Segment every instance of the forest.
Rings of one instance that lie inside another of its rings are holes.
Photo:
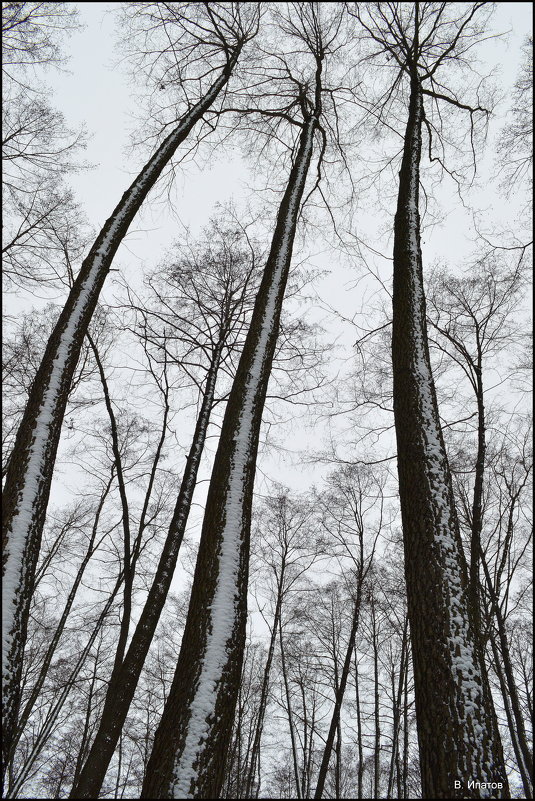
[[[208,2],[2,3],[3,150],[2,777],[4,798],[303,799],[533,798],[531,311],[532,213],[532,4],[474,2]]]

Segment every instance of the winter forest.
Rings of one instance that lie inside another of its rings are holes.
[[[532,4],[528,3],[356,2],[155,2],[75,3],[3,2],[2,6],[3,146],[3,526],[2,589],[3,793],[5,798],[296,799],[532,798],[531,517]]]

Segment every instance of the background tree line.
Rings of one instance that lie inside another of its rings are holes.
[[[3,656],[4,788],[7,797],[376,797],[532,797],[530,620],[531,471],[527,319],[531,144],[529,41],[506,119],[494,138],[500,192],[520,199],[521,214],[510,230],[489,231],[475,213],[475,241],[464,264],[425,258],[444,183],[456,188],[456,203],[467,209],[498,94],[475,59],[493,18],[491,5],[270,3],[119,3],[123,40],[138,85],[145,94],[143,139],[135,148],[141,168],[100,231],[91,231],[68,185],[69,174],[82,168],[83,132],[72,132],[40,83],[45,66],[61,63],[61,39],[77,25],[75,7],[61,3],[3,3],[5,289],[36,309],[9,317],[4,352]],[[186,232],[141,275],[125,270],[107,293],[113,259],[136,215],[156,185],[170,193],[187,157],[224,158],[229,147],[241,148],[268,193],[219,206],[198,236]],[[321,241],[334,259],[358,265],[349,316],[321,295],[322,275],[310,255]],[[301,425],[316,432],[307,456],[315,477],[300,491],[275,481],[270,461],[291,448],[292,428]],[[502,786],[467,790],[473,779]],[[349,349],[334,341],[341,333],[352,342]]]

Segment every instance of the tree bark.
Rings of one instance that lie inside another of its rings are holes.
[[[442,435],[428,350],[418,208],[421,131],[423,115],[422,90],[416,68],[411,67],[411,91],[394,229],[393,334],[392,341],[395,421],[397,442],[399,484],[405,552],[405,567],[414,670],[416,707],[423,793],[426,798],[508,797],[509,792],[497,722],[476,628],[476,614],[470,599],[468,577],[453,498],[451,477]]]
[[[279,210],[271,249],[255,304],[250,327],[226,409],[209,489],[188,615],[175,676],[157,733],[142,792],[142,798],[196,797],[218,799],[224,778],[225,762],[232,729],[232,721],[239,683],[245,639],[250,523],[253,485],[261,420],[278,332],[281,309],[290,263],[298,215],[312,153],[317,117],[311,114],[302,128],[297,154]]]
[[[18,431],[8,469],[3,497],[3,577],[2,670],[3,694],[3,755],[9,755],[20,702],[20,682],[29,611],[34,579],[54,466],[68,394],[84,337],[114,256],[140,206],[179,146],[210,107],[228,81],[241,50],[238,46],[207,93],[182,117],[178,125],[157,150],[128,189],[100,232],[83,264],[47,346],[29,395],[27,406]]]

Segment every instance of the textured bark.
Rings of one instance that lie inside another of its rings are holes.
[[[46,348],[41,364],[31,389],[26,409],[19,428],[8,468],[3,496],[3,601],[6,629],[2,631],[4,656],[2,666],[3,698],[3,755],[9,755],[20,702],[20,682],[30,603],[56,454],[67,400],[83,340],[114,256],[140,206],[177,149],[214,101],[228,80],[239,54],[238,46],[205,96],[182,117],[179,124],[158,149],[123,196],[120,202],[101,230],[82,266]]]
[[[427,798],[508,797],[509,793],[497,723],[476,629],[477,615],[470,600],[468,578],[453,497],[451,478],[440,425],[435,390],[431,372],[426,330],[418,204],[422,114],[422,91],[416,68],[411,71],[411,92],[394,231],[393,352],[394,408],[397,441],[399,485],[404,539],[407,594],[413,656],[417,721],[423,794]],[[485,787],[477,783],[497,783],[498,787]]]
[[[302,129],[298,151],[279,210],[271,249],[257,297],[249,330],[226,409],[209,489],[188,615],[176,671],[154,744],[142,792],[142,798],[194,797],[218,799],[224,779],[225,762],[232,731],[232,722],[239,684],[245,638],[251,504],[261,419],[278,333],[280,315],[291,257],[296,224],[312,151],[316,117],[310,117]],[[232,571],[233,607],[225,612],[226,621],[225,642],[213,658],[209,649],[222,632],[214,630],[212,610],[223,569],[223,557],[226,570]],[[206,715],[203,710],[208,691],[212,711]],[[206,678],[217,661],[217,679]],[[239,498],[228,508],[234,485]],[[210,682],[210,691],[206,690],[203,682]]]

